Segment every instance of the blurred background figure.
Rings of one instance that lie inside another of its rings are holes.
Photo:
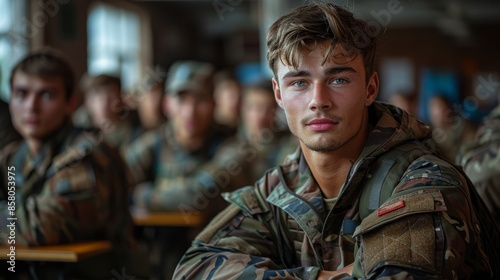
[[[240,121],[241,88],[241,85],[230,71],[220,71],[215,76],[215,80],[214,97],[216,106],[214,115],[216,123],[224,125],[234,131],[236,131]]]
[[[388,103],[389,103],[398,107],[404,110],[412,115],[416,116],[417,108],[417,97],[414,93],[410,92],[402,91],[397,91],[389,98]]]
[[[128,182],[125,174],[125,165],[117,150],[104,143],[96,134],[73,126],[70,120],[75,100],[73,71],[63,55],[52,50],[45,50],[32,53],[18,63],[12,71],[10,109],[14,126],[24,139],[10,143],[3,151],[0,157],[0,166],[5,172],[0,173],[0,211],[7,214],[7,200],[10,209],[11,196],[7,197],[12,175],[18,187],[22,187],[15,195],[16,234],[15,245],[34,246],[73,243],[94,240],[110,240],[113,244],[113,252],[103,254],[88,262],[78,262],[67,267],[68,277],[83,279],[107,279],[111,268],[124,266],[125,255],[134,243],[131,236],[132,222],[128,207]],[[38,266],[40,279],[55,279],[54,266]],[[8,228],[4,225],[0,229],[0,244],[7,245]],[[14,174],[7,177],[7,169]]]
[[[466,173],[473,183],[479,194],[485,203],[493,217],[497,222],[500,218],[500,104],[485,119],[482,125],[479,129],[473,142],[464,145],[461,149],[457,164],[461,165]]]
[[[134,98],[135,102],[135,105],[140,122],[145,131],[155,129],[161,126],[167,119],[163,111],[164,96],[164,92],[166,75],[161,75],[165,71],[159,70],[158,73],[153,75],[149,73],[144,76],[136,90]]]
[[[103,136],[104,140],[114,147],[120,148],[122,150],[141,134],[141,128],[137,119],[137,115],[122,101],[121,82],[119,77],[101,74],[94,76],[87,75],[82,78],[81,83],[81,89],[84,94],[84,106],[90,117],[91,126],[100,129]]]
[[[265,170],[282,163],[285,157],[298,148],[298,140],[286,129],[281,129],[276,122],[278,106],[275,99],[271,80],[264,80],[244,87],[242,99],[242,122],[238,134],[238,138],[241,142],[240,146],[245,146],[252,147],[255,151],[255,159],[252,160],[251,169],[252,177],[256,180],[262,175]]]
[[[223,191],[229,191],[241,186],[253,183],[241,167],[239,173],[234,168],[235,160],[233,156],[237,151],[233,149],[226,149],[224,143],[231,134],[227,127],[215,124],[214,115],[215,104],[214,99],[213,68],[212,64],[196,61],[180,61],[173,64],[169,69],[165,92],[164,108],[168,115],[168,121],[157,129],[146,133],[133,143],[127,151],[126,159],[134,179],[133,203],[135,207],[143,208],[149,211],[177,211],[187,215],[191,212],[203,213],[208,220],[215,215],[227,205],[219,194]],[[158,234],[159,245],[157,247],[160,256],[152,261],[159,279],[169,279],[184,250],[189,246],[191,236],[186,229],[164,228]],[[228,164],[232,164],[229,171]]]
[[[463,118],[453,110],[452,105],[447,97],[443,95],[433,95],[429,101],[429,117],[431,126],[433,129],[433,139],[436,143],[442,155],[450,162],[455,162],[459,150],[461,145],[472,140],[474,138],[475,128],[471,122]]]

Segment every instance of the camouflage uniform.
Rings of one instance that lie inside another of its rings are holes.
[[[448,129],[436,128],[434,129],[432,137],[437,146],[441,157],[449,161],[454,162],[462,144],[470,142],[473,139],[476,129],[474,125],[471,121],[461,118],[455,116],[453,124]]]
[[[497,107],[485,120],[483,125],[478,131],[475,143],[466,144],[462,149],[457,163],[463,166],[464,170],[474,184],[475,187],[496,221],[500,218],[500,107]]]
[[[236,151],[243,155],[240,160],[248,162],[249,169],[244,172],[250,174],[250,177],[253,183],[262,176],[266,170],[281,164],[287,155],[295,151],[299,144],[298,139],[287,130],[279,130],[274,128],[264,129],[262,139],[257,143],[253,143],[249,141],[244,129],[241,126],[237,134],[231,138],[226,142],[226,146],[232,145],[232,148],[228,147],[227,150],[234,152]]]
[[[431,130],[400,109],[376,102],[369,109],[372,129],[361,155],[353,165],[337,198],[326,202],[301,153],[300,149],[288,158],[284,164],[269,171],[258,181],[255,187],[246,187],[224,195],[232,204],[214,220],[195,240],[177,267],[174,279],[316,279],[319,270],[337,270],[353,263],[353,274],[339,276],[354,279],[414,279],[491,278],[490,269],[499,263],[489,263],[479,236],[479,222],[470,202],[468,186],[464,177],[451,165],[430,153],[420,153],[419,150],[432,150],[430,138]]]
[[[1,158],[2,172],[0,176],[1,187],[0,192],[0,220],[4,223],[10,215],[7,206],[8,200],[8,180],[7,173],[8,167],[15,167],[15,189],[16,245],[27,245],[31,246],[77,242],[87,240],[95,240],[108,239],[120,246],[131,244],[131,219],[128,208],[128,183],[123,173],[125,166],[117,151],[96,141],[97,135],[66,125],[43,146],[39,154],[35,156],[30,155],[25,141],[16,142],[6,147]],[[0,243],[4,245],[7,241],[8,229],[5,225],[0,230]]]
[[[223,144],[228,134],[224,128],[217,126],[210,131],[204,146],[196,151],[187,151],[176,142],[170,123],[166,123],[156,131],[148,132],[131,145],[127,152],[126,159],[129,165],[134,181],[134,186],[141,184],[134,190],[134,203],[138,206],[153,211],[201,212],[209,216],[213,215],[224,208],[225,202],[219,198],[221,190],[231,190],[248,184],[252,182],[247,173],[242,171],[247,169],[245,162],[239,159],[245,156],[234,149],[232,145]]]

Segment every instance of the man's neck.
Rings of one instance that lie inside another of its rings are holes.
[[[29,138],[31,139],[26,139],[26,141],[30,155],[34,156],[38,154],[41,150],[44,144],[44,142],[38,139]]]
[[[179,134],[176,138],[176,142],[185,149],[192,152],[192,151],[196,151],[202,148],[205,143],[207,139],[207,137],[183,137]]]
[[[337,150],[325,153],[326,152],[318,152],[308,149],[302,142],[300,143],[303,154],[306,161],[312,174],[326,198],[334,198],[338,196],[341,188],[344,183],[353,164],[359,157],[364,147],[368,133],[368,124],[363,126],[357,137],[357,141],[352,141]]]

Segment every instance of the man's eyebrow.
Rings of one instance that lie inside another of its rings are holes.
[[[309,71],[301,70],[299,71],[291,71],[286,73],[282,78],[283,79],[294,77],[298,77],[309,76],[311,75]]]
[[[354,68],[350,67],[332,67],[327,69],[323,72],[327,75],[336,74],[344,72],[350,72],[357,73],[357,72]]]

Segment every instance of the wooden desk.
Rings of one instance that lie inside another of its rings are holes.
[[[16,246],[16,261],[38,261],[61,262],[77,262],[84,259],[107,252],[111,251],[113,245],[108,241],[93,241],[89,242],[48,246],[24,247]],[[0,246],[0,259],[8,259],[9,247],[5,246]]]
[[[142,226],[162,226],[169,227],[167,226],[176,227],[198,227],[202,225],[204,221],[203,215],[199,214],[191,213],[169,212],[150,212],[140,209],[135,208],[131,210],[133,220],[135,225]]]

